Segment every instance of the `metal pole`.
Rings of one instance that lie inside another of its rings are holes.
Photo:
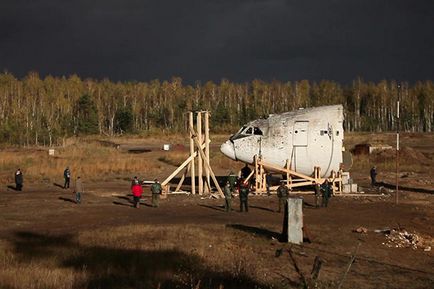
[[[398,85],[398,91],[397,110],[397,127],[396,146],[396,186],[395,199],[395,203],[398,204],[399,202],[399,143],[400,139],[399,141],[400,119],[400,115],[399,117],[400,109],[400,93],[401,87],[399,83]]]

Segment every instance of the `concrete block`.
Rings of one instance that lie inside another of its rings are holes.
[[[343,193],[350,193],[357,192],[358,187],[357,184],[343,184],[342,189]]]
[[[350,173],[348,172],[342,172],[342,183],[344,184],[348,184],[350,179]]]
[[[343,184],[342,187],[342,192],[345,193],[351,193],[351,184]]]
[[[282,237],[283,241],[296,244],[300,244],[303,243],[303,210],[302,212],[303,198],[289,198],[286,203],[285,207],[285,211],[283,225]]]

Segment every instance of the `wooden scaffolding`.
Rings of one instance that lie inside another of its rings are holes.
[[[255,194],[262,194],[267,191],[266,174],[270,172],[275,172],[280,173],[285,176],[286,186],[290,189],[306,186],[310,186],[316,183],[322,184],[328,178],[333,190],[333,194],[338,194],[342,192],[342,172],[341,170],[337,172],[332,171],[329,177],[325,178],[321,178],[321,169],[319,166],[315,166],[313,176],[309,176],[295,171],[291,169],[290,160],[287,159],[285,169],[263,161],[260,157],[256,156],[254,158],[254,168],[246,180],[250,180],[254,176]],[[272,186],[269,190],[276,190],[278,186]]]
[[[213,171],[210,164],[210,151],[209,146],[210,142],[209,131],[209,111],[198,111],[196,114],[196,118],[194,118],[194,112],[188,112],[188,126],[190,142],[190,155],[173,173],[162,182],[163,190],[168,193],[170,189],[168,185],[171,180],[183,170],[184,171],[174,192],[179,192],[186,177],[190,174],[191,180],[191,193],[194,194],[198,193],[200,195],[208,193],[212,195],[211,184],[211,178],[216,188],[218,193],[222,197],[224,196]],[[196,176],[196,164],[197,166],[197,179]],[[202,127],[202,120],[204,125]],[[197,180],[197,187],[196,184],[196,178]]]

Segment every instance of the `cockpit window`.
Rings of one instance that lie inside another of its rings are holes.
[[[252,127],[250,127],[243,133],[246,134],[250,134],[248,135],[252,134]]]
[[[246,126],[244,126],[236,133],[242,133],[246,128]]]
[[[262,131],[257,127],[254,127],[254,134],[257,135],[263,135]]]

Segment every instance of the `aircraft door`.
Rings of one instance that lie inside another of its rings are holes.
[[[291,159],[291,168],[297,171],[299,170],[304,171],[310,167],[310,161],[308,155],[308,131],[309,121],[297,121],[294,123],[293,136],[293,149]]]
[[[307,121],[296,121],[294,125],[293,138],[293,146],[307,146],[308,144],[308,128],[309,122]]]

